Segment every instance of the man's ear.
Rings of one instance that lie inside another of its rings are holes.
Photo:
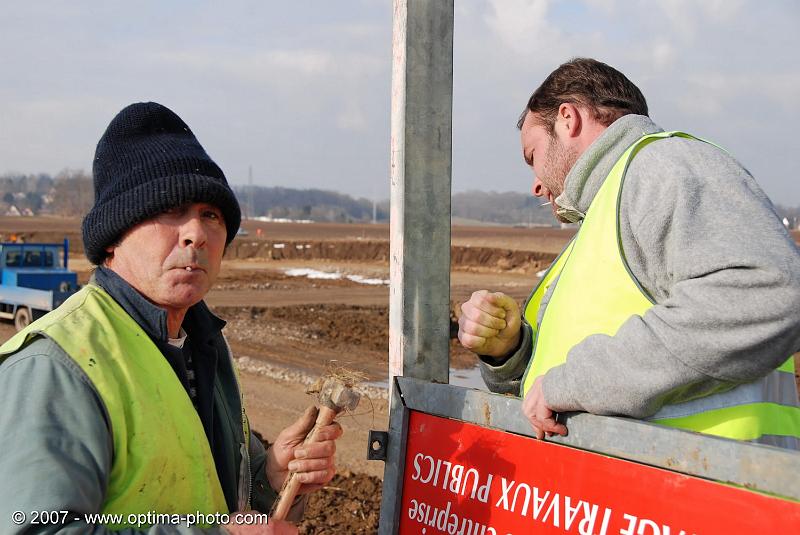
[[[103,265],[105,266],[109,266],[114,257],[114,252],[116,248],[116,246],[114,245],[110,245],[105,248],[105,250],[107,254],[104,260],[103,261]]]
[[[575,138],[580,136],[584,121],[583,110],[571,103],[562,103],[559,107],[557,114],[555,126],[556,131],[562,138]]]

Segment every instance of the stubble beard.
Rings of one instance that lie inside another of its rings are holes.
[[[561,222],[569,223],[570,221],[559,216],[556,211],[558,207],[555,201],[563,192],[566,179],[570,171],[576,162],[579,156],[575,149],[568,149],[557,139],[555,135],[551,135],[548,144],[548,155],[544,167],[544,172],[540,178],[543,185],[550,191],[553,196],[553,205],[552,205],[554,216]]]

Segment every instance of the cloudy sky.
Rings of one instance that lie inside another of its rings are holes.
[[[108,1],[4,2],[0,25],[0,172],[55,173],[65,168],[90,170],[95,144],[115,112],[133,101],[155,100],[173,109],[186,121],[234,184],[246,184],[250,165],[255,185],[326,188],[368,198],[388,198],[388,178],[392,9],[390,0],[330,0],[198,2],[186,0]],[[571,0],[456,0],[454,55],[453,190],[529,191],[531,177],[521,158],[515,122],[530,93],[556,65],[574,56],[593,56],[622,70],[645,92],[653,119],[666,129],[682,129],[714,141],[730,150],[754,175],[776,204],[800,205],[800,180],[796,177],[800,147],[795,129],[800,122],[800,3],[795,0]]]

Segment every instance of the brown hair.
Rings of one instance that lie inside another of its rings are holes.
[[[517,128],[521,129],[525,117],[529,111],[535,114],[539,122],[552,132],[559,107],[562,103],[571,103],[589,108],[595,120],[606,126],[627,114],[648,115],[647,103],[642,93],[625,75],[606,64],[590,58],[575,58],[557,67],[532,94],[517,124]]]

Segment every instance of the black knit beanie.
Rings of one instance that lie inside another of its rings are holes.
[[[125,232],[137,224],[175,207],[194,202],[205,202],[218,207],[223,213],[227,230],[227,244],[231,242],[240,226],[241,214],[238,203],[221,170],[208,155],[184,121],[169,109],[157,103],[134,103],[121,110],[111,122],[98,143],[93,166],[95,204],[82,222],[82,232],[86,256],[95,265],[101,265],[107,255],[106,248],[120,239]]]

